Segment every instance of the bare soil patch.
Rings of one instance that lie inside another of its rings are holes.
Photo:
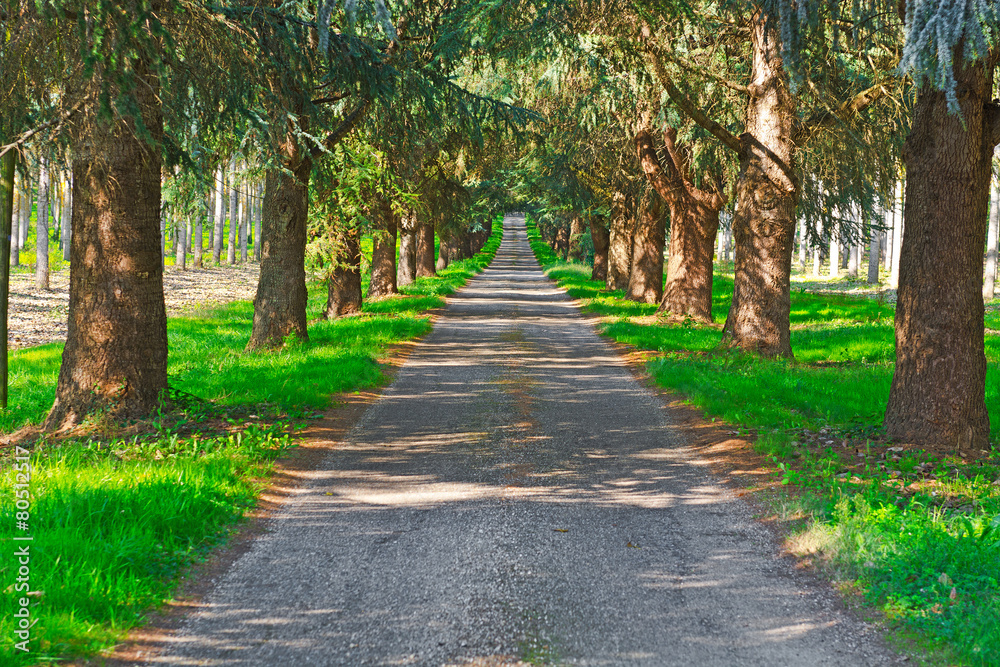
[[[8,343],[11,350],[64,341],[66,337],[69,297],[69,269],[50,273],[50,290],[41,290],[35,287],[34,273],[22,272],[12,273],[10,283]],[[252,300],[255,295],[259,273],[259,264],[240,265],[181,270],[171,266],[166,267],[164,274],[165,302],[168,316],[184,315],[199,307],[226,303],[238,300]]]

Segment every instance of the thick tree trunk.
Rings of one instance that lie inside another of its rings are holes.
[[[36,246],[35,281],[37,289],[49,290],[49,202],[50,196],[49,161],[44,155],[40,160],[39,180],[36,211]]]
[[[900,440],[964,451],[975,451],[987,446],[990,428],[985,402],[986,359],[984,350],[983,263],[982,252],[987,230],[989,189],[993,150],[997,142],[993,128],[999,110],[989,102],[992,96],[994,59],[987,64],[982,61],[955,67],[961,116],[948,113],[945,94],[925,87],[918,95],[910,134],[905,141],[903,154],[907,169],[903,238],[895,320],[897,361],[885,417],[886,433]]]
[[[328,282],[328,298],[324,314],[324,319],[331,319],[360,312],[362,306],[361,255],[360,243],[361,231],[359,227],[353,227],[338,231],[336,266]]]
[[[606,286],[608,290],[625,290],[628,286],[631,270],[634,227],[635,229],[634,204],[631,197],[621,192],[615,192],[613,196],[609,237],[608,264]]]
[[[297,144],[296,136],[289,132],[281,148],[287,170],[270,170],[266,173],[261,236],[262,254],[258,286],[254,304],[254,321],[247,349],[274,348],[282,346],[288,336],[293,335],[304,341],[308,340],[306,313],[305,253],[308,206],[308,187],[313,162]]]
[[[664,208],[658,195],[649,191],[645,197],[635,229],[633,242],[632,267],[626,297],[631,300],[644,303],[660,303],[663,291],[663,254],[665,239],[665,231]]]
[[[592,214],[590,217],[590,227],[594,250],[594,259],[591,280],[603,282],[606,282],[608,273],[608,253],[610,242],[610,234],[608,229],[605,225],[605,221],[601,217]]]
[[[399,256],[396,281],[398,287],[410,284],[415,280],[417,273],[416,267],[417,237],[418,220],[415,214],[411,212],[400,218],[399,232],[400,236]]]
[[[378,226],[374,238],[371,266],[371,278],[367,295],[368,300],[374,300],[387,297],[398,293],[396,281],[396,236],[398,224],[398,216],[392,211],[390,203],[386,200],[378,202],[378,209],[375,213],[378,217]]]
[[[416,235],[416,277],[429,277],[436,275],[435,264],[434,225],[430,222],[423,222],[418,225]]]
[[[575,262],[584,262],[584,251],[582,243],[583,237],[585,233],[585,223],[583,217],[578,213],[574,213],[570,219],[569,240],[569,259]]]
[[[1000,191],[997,186],[997,181],[993,178],[991,189],[991,202],[987,240],[987,249],[985,265],[985,279],[983,291],[983,297],[987,302],[995,297],[995,284],[998,261],[998,232],[1000,232]]]
[[[650,183],[668,204],[671,224],[670,248],[666,286],[657,312],[668,312],[677,317],[689,317],[704,322],[711,322],[713,263],[713,254],[719,223],[719,214],[726,201],[718,194],[696,188],[689,178],[689,168],[682,149],[676,145],[676,131],[672,128],[665,133],[666,157],[660,161],[648,130],[639,131],[636,138],[639,161]]]
[[[733,300],[724,328],[723,344],[770,357],[792,355],[790,340],[790,277],[798,184],[793,175],[795,150],[793,136],[795,109],[780,53],[781,44],[776,21],[770,21],[759,11],[752,22],[752,76],[737,188],[737,201],[733,227],[736,248]]]
[[[146,415],[157,406],[167,385],[167,340],[159,231],[161,180],[159,151],[138,138],[132,121],[105,121],[92,109],[79,120],[78,133],[74,138],[73,193],[68,331],[57,385],[54,405],[44,424],[49,431],[78,425],[88,413],[103,409],[117,419]],[[163,133],[156,78],[148,75],[144,83],[134,88],[147,132],[158,142]],[[144,68],[140,62],[135,68],[141,77]]]

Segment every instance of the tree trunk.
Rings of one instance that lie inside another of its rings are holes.
[[[216,178],[215,217],[213,229],[212,247],[213,251],[213,263],[217,265],[221,262],[221,255],[223,247],[224,228],[225,220],[225,168],[221,166],[217,169]]]
[[[740,165],[733,230],[736,245],[734,287],[732,302],[723,332],[723,344],[770,357],[793,356],[790,341],[790,276],[798,184],[793,175],[795,150],[793,135],[795,109],[780,53],[781,44],[777,24],[758,11],[752,23],[752,76]]]
[[[427,222],[423,222],[418,225],[416,235],[416,277],[429,277],[436,275],[435,266],[434,227],[433,223]]]
[[[570,242],[570,229],[564,222],[557,229],[554,241],[554,249],[556,253],[562,261],[567,261],[569,256]]]
[[[671,227],[670,248],[666,285],[657,313],[667,312],[680,317],[688,316],[699,321],[711,323],[713,263],[713,254],[719,223],[719,214],[726,201],[717,193],[698,189],[690,180],[688,165],[683,148],[676,145],[676,131],[672,127],[665,132],[666,156],[664,160],[659,159],[648,131],[642,130],[635,136],[640,163],[649,181],[669,207]]]
[[[236,249],[239,220],[239,191],[237,185],[237,163],[235,158],[231,161],[230,168],[229,217],[229,223],[227,253],[227,263],[233,266],[236,262]]]
[[[392,211],[390,202],[382,198],[378,203],[375,213],[378,225],[374,237],[371,267],[371,278],[367,295],[368,300],[374,300],[387,297],[398,293],[396,281],[396,236],[398,224],[398,216]]]
[[[298,146],[296,136],[289,131],[281,148],[285,167],[288,171],[273,169],[266,172],[261,235],[262,254],[258,286],[254,304],[253,328],[247,349],[274,348],[282,346],[288,336],[293,335],[304,341],[308,341],[306,314],[307,294],[305,279],[305,255],[308,206],[308,187],[312,166],[311,158]]]
[[[803,217],[799,223],[799,264],[801,272],[805,274],[808,254],[808,235],[805,217]]]
[[[6,409],[8,405],[8,385],[9,381],[8,356],[8,331],[10,256],[13,234],[15,179],[15,153],[11,151],[0,158],[0,408]],[[6,137],[0,136],[0,145]]]
[[[416,216],[412,211],[400,218],[399,232],[400,238],[399,255],[397,273],[397,287],[411,284],[416,278],[416,268],[417,234],[418,222]]]
[[[610,234],[608,229],[605,225],[605,221],[601,217],[592,214],[590,217],[590,227],[594,250],[594,259],[591,280],[603,282],[606,282],[608,273],[608,253],[610,242]]]
[[[992,178],[991,193],[991,202],[987,240],[987,249],[985,265],[985,279],[983,291],[983,299],[987,301],[992,300],[995,295],[995,282],[997,273],[998,255],[998,231],[1000,231],[1000,193],[998,189],[996,180]]]
[[[659,303],[663,293],[663,255],[665,236],[664,210],[660,199],[654,192],[647,192],[638,219],[634,234],[631,273],[625,298],[642,303]]]
[[[359,227],[352,227],[337,232],[337,248],[336,266],[328,282],[328,299],[324,313],[324,319],[331,319],[360,312],[362,306],[361,255],[360,243],[361,231]]]
[[[247,262],[248,250],[248,231],[250,220],[251,201],[249,191],[249,184],[245,182],[244,187],[246,192],[242,193],[240,201],[239,247],[240,249],[240,262],[244,264]]]
[[[258,262],[261,260],[261,232],[262,210],[262,189],[259,182],[255,188],[256,198],[253,245],[254,249],[254,260]]]
[[[118,419],[147,415],[158,405],[167,386],[167,338],[159,232],[161,193],[161,161],[158,147],[163,128],[156,81],[139,60],[134,71],[145,80],[134,88],[145,127],[157,145],[151,146],[139,139],[132,120],[105,121],[94,108],[86,110],[78,122],[73,151],[73,194],[68,329],[53,407],[44,423],[47,430],[76,426],[88,414],[101,409]]]
[[[438,257],[435,266],[436,271],[441,271],[447,268],[450,263],[450,257],[451,251],[450,244],[450,240],[442,237],[440,240]]]
[[[71,219],[72,207],[72,176],[71,173],[65,178],[66,186],[66,190],[63,197],[63,204],[61,212],[61,245],[63,252],[63,260],[66,262],[70,261],[70,248],[72,223]]]
[[[870,225],[869,230],[870,235],[869,256],[867,282],[870,284],[878,284],[879,278],[880,237],[879,232]]]
[[[904,226],[904,213],[903,209],[904,191],[904,185],[903,181],[897,181],[894,201],[893,214],[893,229],[892,262],[890,272],[889,286],[894,289],[898,288],[899,280],[901,254]]]
[[[11,245],[10,248],[10,260],[9,267],[15,267],[20,265],[20,230],[21,212],[22,208],[20,199],[21,197],[21,188],[19,183],[14,189],[14,198],[12,208]],[[10,160],[15,159],[12,152]],[[17,175],[14,179],[17,180]]]
[[[203,245],[203,224],[205,220],[210,220],[212,207],[211,204],[211,196],[209,191],[204,200],[204,210],[198,215],[194,233],[193,262],[195,268],[203,268],[203,254],[204,250]]]
[[[829,248],[829,259],[828,274],[829,278],[834,279],[839,278],[840,262],[840,253],[841,247],[839,241],[840,236],[839,229],[839,223],[835,220],[831,229]]]
[[[582,241],[585,231],[585,224],[582,216],[578,213],[574,213],[570,219],[569,242],[569,259],[575,262],[584,262],[584,251]]]
[[[625,290],[628,286],[631,273],[633,238],[635,223],[632,197],[617,190],[613,196],[609,237],[608,264],[606,286],[608,290]]]
[[[39,180],[36,210],[36,248],[35,281],[37,289],[49,290],[49,225],[48,221],[49,215],[50,182],[49,178],[48,159],[42,155],[40,159]]]
[[[886,433],[899,440],[972,452],[987,447],[990,428],[985,402],[986,357],[984,348],[983,265],[982,252],[986,236],[991,165],[995,141],[993,128],[998,111],[991,104],[995,58],[955,67],[961,117],[948,112],[945,94],[926,87],[918,93],[911,131],[905,142],[903,154],[907,168],[904,229],[895,320],[897,361],[885,417]]]
[[[30,181],[30,177],[22,179],[21,206],[20,235],[19,242],[19,248],[23,249],[26,245],[29,233],[32,204],[32,186]]]
[[[181,270],[186,270],[186,252],[185,243],[186,239],[185,228],[186,224],[181,215],[175,211],[172,216],[174,220],[175,246],[175,268]]]

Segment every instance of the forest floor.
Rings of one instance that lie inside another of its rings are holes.
[[[50,272],[50,289],[44,290],[36,288],[34,272],[27,267],[11,273],[8,328],[10,349],[20,349],[65,340],[67,332],[67,318],[69,298],[69,268]],[[197,308],[240,300],[252,300],[256,292],[259,272],[259,264],[180,269],[168,265],[164,274],[164,292],[168,316],[185,314]]]

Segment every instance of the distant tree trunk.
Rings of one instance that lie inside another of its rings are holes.
[[[66,262],[70,261],[70,248],[72,223],[71,219],[72,207],[72,175],[70,172],[65,179],[66,185],[61,213],[61,245],[63,252],[63,260]]]
[[[247,262],[248,250],[248,230],[250,222],[250,218],[251,202],[249,190],[249,183],[244,183],[245,192],[241,195],[240,204],[239,246],[240,250],[240,262],[244,264]]]
[[[8,405],[8,388],[9,380],[8,357],[8,337],[10,258],[12,238],[16,236],[13,229],[15,205],[15,152],[9,152],[0,158],[0,408],[6,409]],[[0,143],[3,143],[4,137],[0,135]]]
[[[458,251],[458,256],[451,259],[464,260],[472,257],[472,250],[470,234],[467,228],[463,226],[453,238],[456,243],[453,249]]]
[[[143,61],[134,61],[135,75],[145,80],[133,90],[143,115],[145,129],[156,143],[152,146],[139,139],[133,119],[106,121],[93,109],[88,109],[77,119],[73,156],[73,193],[68,330],[53,405],[44,426],[49,430],[75,426],[94,410],[105,410],[115,418],[131,418],[146,415],[157,406],[167,385],[167,340],[161,256],[158,242],[161,183],[161,161],[158,147],[163,129],[156,76],[147,73]]]
[[[255,188],[256,196],[255,216],[254,225],[254,237],[253,241],[254,251],[254,258],[258,263],[261,259],[261,232],[262,210],[262,200],[263,194],[261,185],[258,183]]]
[[[230,164],[229,219],[228,241],[227,250],[227,263],[233,266],[236,262],[236,249],[239,220],[239,190],[237,186],[237,160],[233,158]]]
[[[450,245],[450,239],[442,237],[440,239],[438,257],[435,266],[436,271],[441,271],[447,268],[451,260],[450,256],[451,252]]]
[[[20,229],[19,248],[23,249],[26,245],[29,234],[32,203],[32,186],[29,175],[22,180],[21,205],[21,214]]]
[[[992,178],[991,193],[991,202],[987,240],[987,249],[985,265],[985,279],[983,291],[983,297],[987,302],[995,297],[995,282],[997,273],[998,257],[998,231],[1000,231],[1000,193],[998,189],[996,180]]]
[[[416,216],[412,211],[401,217],[399,227],[400,241],[397,274],[397,287],[411,284],[415,279],[417,273],[416,269],[417,233],[418,222]]]
[[[185,243],[186,239],[185,228],[186,223],[183,216],[176,211],[171,214],[174,220],[175,246],[175,268],[181,270],[186,270],[186,252]]]
[[[867,281],[870,284],[878,284],[879,278],[880,238],[879,232],[871,225],[869,229],[870,237],[868,270]]]
[[[777,23],[758,10],[751,24],[752,67],[750,87],[757,93],[749,96],[737,191],[737,201],[733,227],[736,248],[733,298],[723,333],[723,344],[770,357],[793,356],[790,341],[790,274],[798,183],[794,175],[795,144],[793,138],[795,107],[780,54],[781,42]]]
[[[663,254],[665,239],[665,231],[664,208],[658,195],[653,192],[647,192],[638,217],[633,240],[632,267],[626,297],[631,300],[644,303],[660,303],[663,291]]]
[[[554,250],[562,261],[568,261],[570,245],[570,231],[568,225],[561,223],[557,230],[555,236]]]
[[[835,279],[839,277],[840,263],[839,223],[835,220],[831,229],[829,248],[829,258],[828,275],[831,279]]]
[[[903,209],[904,191],[904,181],[897,181],[893,211],[893,228],[892,261],[890,271],[889,286],[894,289],[898,288],[900,270],[901,250],[904,228],[904,213]]]
[[[435,264],[434,227],[433,222],[422,222],[417,226],[416,241],[416,277],[429,277],[436,275]]]
[[[910,132],[902,151],[907,168],[904,229],[895,320],[897,360],[884,423],[889,436],[908,442],[946,447],[960,451],[974,451],[987,447],[990,430],[985,400],[986,359],[984,345],[983,250],[986,234],[992,156],[1000,134],[998,108],[991,104],[996,53],[986,61],[955,65],[960,116],[948,112],[945,93],[926,87],[918,93]]]
[[[337,244],[338,250],[334,271],[328,281],[328,298],[324,314],[324,319],[331,319],[360,312],[362,306],[361,255],[360,243],[361,231],[359,226],[337,231]]]
[[[799,264],[801,273],[805,273],[806,269],[808,253],[808,235],[805,217],[803,217],[799,222]]]
[[[308,189],[313,159],[299,146],[296,134],[289,129],[279,146],[285,170],[271,169],[266,172],[261,235],[262,254],[258,286],[254,304],[253,328],[247,349],[273,348],[282,346],[288,336],[293,335],[303,341],[308,341],[306,313],[307,295],[305,279],[305,256],[308,207]]]
[[[726,201],[717,193],[696,188],[690,179],[688,163],[682,148],[676,144],[676,129],[670,128],[665,132],[666,158],[660,161],[648,130],[638,132],[636,139],[639,160],[648,180],[669,206],[671,226],[670,247],[666,286],[657,312],[669,312],[676,316],[687,316],[700,321],[711,323],[713,263],[713,253],[719,222],[719,214]]]
[[[226,198],[225,171],[224,167],[220,166],[217,170],[216,177],[215,218],[212,235],[213,263],[217,265],[221,262],[221,257],[223,246],[225,215],[225,202]]]
[[[610,234],[608,229],[605,225],[604,219],[599,216],[592,214],[590,217],[590,227],[594,248],[594,259],[591,280],[603,282],[606,282],[608,271],[608,253],[610,242]]]
[[[584,252],[582,242],[583,237],[585,233],[585,223],[582,215],[574,211],[570,219],[569,240],[569,259],[575,262],[584,262]]]
[[[10,267],[15,267],[20,265],[20,230],[22,205],[21,204],[21,187],[19,183],[14,189],[14,198],[12,206],[11,246],[10,253]],[[12,152],[10,159],[15,159]],[[15,176],[16,181],[18,176]]]
[[[45,290],[49,289],[49,225],[48,221],[49,211],[50,185],[48,163],[48,159],[42,155],[40,159],[39,180],[36,210],[36,253],[35,276],[36,288]]]
[[[858,229],[853,229],[850,234],[850,251],[847,270],[849,279],[857,280],[858,276],[860,261],[861,249],[857,239],[858,233]],[[855,223],[860,226],[860,218],[854,217]]]
[[[396,281],[396,235],[398,224],[398,216],[392,211],[390,202],[383,198],[376,205],[377,228],[374,236],[371,266],[371,278],[367,295],[368,300],[374,300],[387,297],[398,293]]]
[[[634,204],[631,197],[620,191],[616,191],[613,196],[609,234],[608,268],[606,286],[608,290],[625,290],[628,286],[631,270],[634,227],[635,229]]]
[[[203,268],[203,254],[204,250],[203,227],[205,220],[210,220],[212,207],[211,202],[211,191],[209,190],[204,199],[204,209],[198,214],[194,231],[193,258],[193,263],[195,268]]]

